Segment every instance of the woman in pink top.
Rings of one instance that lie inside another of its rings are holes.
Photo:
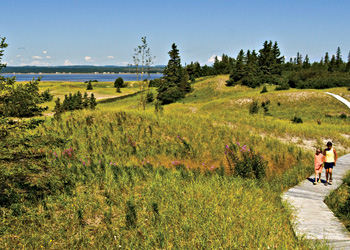
[[[324,155],[321,153],[321,149],[317,148],[319,149],[316,149],[316,153],[314,157],[316,159],[314,160],[315,166],[315,180],[314,185],[317,185],[317,182],[320,183],[321,181],[321,176],[324,159]],[[319,179],[317,180],[317,176],[319,175]]]

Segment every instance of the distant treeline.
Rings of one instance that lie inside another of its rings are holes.
[[[185,68],[191,80],[198,77],[203,76],[225,74],[229,74],[230,78],[227,82],[227,86],[243,85],[254,88],[266,84],[271,84],[278,85],[276,89],[281,90],[290,88],[298,88],[302,89],[309,88],[314,88],[318,89],[347,86],[350,86],[350,51],[347,57],[347,62],[342,59],[341,51],[339,46],[332,57],[328,52],[317,62],[310,62],[308,55],[303,56],[298,52],[295,57],[287,60],[281,54],[277,42],[265,41],[263,48],[258,51],[252,50],[240,51],[235,59],[225,54],[220,58],[216,57],[212,67],[205,65],[202,68],[198,62],[189,64]],[[160,80],[152,82],[155,86]]]
[[[51,66],[8,66],[2,69],[2,73],[58,73],[56,72],[63,73],[94,73],[96,72],[101,73],[105,72],[118,73],[136,73],[136,68],[133,66]],[[149,71],[151,73],[160,73],[164,71],[164,66],[152,66]],[[140,69],[137,70],[140,71]]]

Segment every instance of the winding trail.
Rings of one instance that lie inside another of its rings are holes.
[[[342,183],[342,179],[350,169],[350,154],[348,154],[339,158],[333,172],[333,185],[325,186],[325,173],[322,174],[322,182],[317,185],[313,185],[315,176],[313,175],[302,182],[298,185],[290,189],[282,195],[282,199],[290,203],[294,209],[293,212],[294,222],[293,220],[294,230],[297,236],[303,236],[307,239],[314,240],[320,240],[324,242],[333,249],[350,249],[350,232],[345,227],[327,206],[324,202],[325,197],[330,194],[331,191],[339,187]],[[326,94],[330,94],[342,102],[350,108],[350,102],[339,96],[331,93],[326,92]]]

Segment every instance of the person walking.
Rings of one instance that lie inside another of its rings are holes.
[[[325,185],[332,185],[332,175],[333,167],[336,166],[337,156],[336,150],[333,148],[332,147],[332,142],[328,141],[330,142],[327,142],[327,148],[324,149],[323,155],[325,156],[325,160],[324,167],[326,171],[326,181]]]
[[[317,185],[317,183],[321,183],[321,176],[324,159],[324,155],[321,153],[321,149],[319,148],[316,149],[316,154],[314,156],[315,174],[315,178],[314,185]],[[318,179],[317,181],[317,177],[319,177]]]

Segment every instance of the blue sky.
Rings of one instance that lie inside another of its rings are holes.
[[[167,64],[169,51],[173,42],[177,44],[183,64],[198,61],[202,64],[211,65],[213,56],[225,53],[232,57],[236,57],[240,49],[260,50],[265,40],[277,41],[282,53],[288,60],[299,52],[304,56],[308,54],[311,61],[319,61],[325,53],[335,54],[337,47],[341,48],[343,60],[347,61],[350,48],[349,16],[350,1],[346,0],[327,1],[319,0],[254,0],[237,1],[233,0],[179,0],[175,1],[159,0],[136,0],[132,1],[116,0],[8,0],[1,2],[1,17],[0,36],[5,37],[9,45],[2,60],[10,66],[23,65],[45,65],[49,66],[64,65],[125,65],[132,62],[133,49],[141,44],[141,37],[146,36],[151,52],[156,58],[154,64]]]

